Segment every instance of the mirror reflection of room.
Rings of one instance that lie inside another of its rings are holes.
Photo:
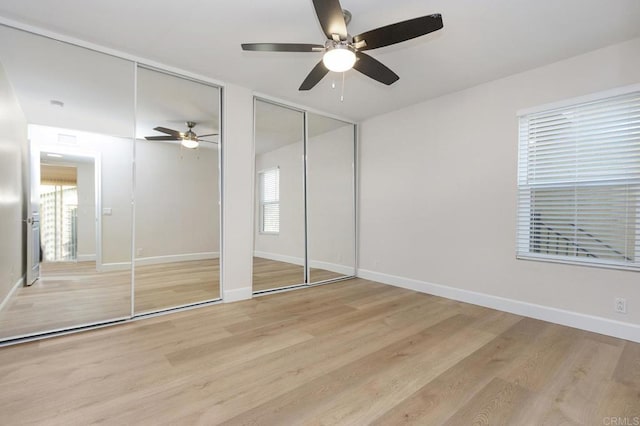
[[[3,164],[3,173],[11,174],[13,178],[3,182],[2,194],[15,194],[2,212],[1,222],[15,228],[3,235],[2,242],[2,270],[8,272],[0,284],[0,338],[18,337],[130,317],[131,198],[134,65],[128,61],[6,27],[0,27],[0,83],[4,115],[3,130],[5,136],[0,144],[7,164]],[[4,155],[5,150],[20,154],[12,161]]]
[[[307,248],[309,267],[309,283],[317,283],[342,277],[355,275],[355,221],[354,164],[355,158],[354,125],[335,119],[312,113],[307,113],[308,138],[306,148],[306,186],[307,208]]]
[[[135,193],[135,270],[134,278],[135,313],[145,313],[218,299],[220,295],[219,232],[219,89],[209,85],[139,66],[137,73],[137,103]]]
[[[257,292],[298,285],[305,283],[305,229],[303,176],[304,132],[304,113],[300,111],[272,103],[256,99],[255,104],[255,152],[254,249],[253,272],[253,291]]]
[[[305,136],[305,112],[263,100],[255,99],[255,176],[253,292],[257,293],[331,281],[355,275],[355,191],[354,180],[355,138],[354,125],[335,119],[306,112],[307,123]]]

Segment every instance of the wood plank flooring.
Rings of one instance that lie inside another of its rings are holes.
[[[131,317],[131,270],[97,272],[95,262],[53,262],[41,264],[41,278],[32,286],[19,288],[10,301],[0,313],[0,339],[62,329],[82,325]],[[220,298],[219,271],[219,259],[167,263],[154,265],[136,266],[135,307],[136,314],[143,313]],[[302,266],[254,257],[254,289],[258,291],[299,283],[304,280]],[[337,273],[312,268],[312,275],[317,281],[339,277]]]
[[[140,424],[317,425],[321,424],[434,425],[500,424],[513,425],[567,424],[584,425],[611,424],[612,417],[633,421],[640,418],[640,345],[626,341],[358,279],[323,286],[271,295],[237,303],[217,305],[47,340],[0,348],[0,416],[3,424]]]

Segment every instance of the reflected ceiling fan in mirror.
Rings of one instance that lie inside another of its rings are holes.
[[[432,14],[396,23],[365,32],[352,37],[347,31],[347,25],[351,19],[351,13],[342,9],[339,0],[312,0],[318,20],[327,38],[325,45],[313,44],[281,43],[252,43],[242,44],[242,49],[246,51],[290,52],[324,52],[323,58],[310,72],[299,88],[302,91],[311,90],[329,71],[344,72],[352,68],[373,79],[387,85],[392,84],[400,78],[394,72],[377,60],[362,52],[403,42],[438,30],[444,27],[441,14]]]
[[[192,129],[198,124],[195,122],[189,121],[185,123],[189,129],[185,132],[182,132],[164,127],[159,126],[154,128],[153,130],[166,134],[166,136],[146,136],[145,139],[151,141],[180,141],[185,148],[194,149],[198,147],[200,142],[205,142],[217,144],[217,142],[205,140],[200,138],[211,136],[217,136],[217,133],[198,135]]]

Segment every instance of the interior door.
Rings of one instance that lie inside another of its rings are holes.
[[[26,285],[32,285],[40,276],[40,226],[39,203],[40,162],[40,153],[37,147],[29,146],[29,152],[28,175],[29,181],[28,186],[29,192],[27,199],[26,219],[27,249],[26,258],[27,262],[26,281]]]

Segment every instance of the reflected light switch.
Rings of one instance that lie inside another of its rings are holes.
[[[112,208],[108,207],[110,208],[103,208],[103,214],[104,216],[108,216],[112,215]]]

